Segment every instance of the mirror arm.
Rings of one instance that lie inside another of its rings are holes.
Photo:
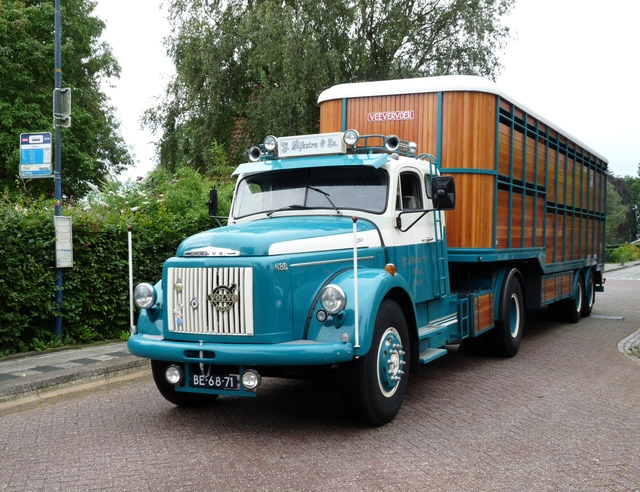
[[[404,214],[412,213],[416,213],[418,211],[406,211],[400,212],[396,218],[396,226],[400,231],[402,233],[406,232],[414,226],[415,224],[429,213],[435,211],[435,209],[428,210],[423,210],[421,214],[408,226],[404,229],[402,229],[402,225],[401,216]]]

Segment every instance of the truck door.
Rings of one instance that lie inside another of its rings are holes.
[[[437,278],[438,273],[437,269],[436,236],[433,216],[433,212],[429,212],[420,218],[412,227],[402,233],[400,227],[394,228],[395,262],[397,273],[406,279],[411,289],[415,302],[427,301],[442,295]],[[396,217],[401,216],[401,223],[406,227],[423,214],[425,209],[430,209],[431,205],[426,196],[425,181],[419,172],[412,170],[405,170],[400,172],[398,177],[396,203]]]

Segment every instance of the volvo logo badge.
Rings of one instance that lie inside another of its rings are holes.
[[[214,289],[212,293],[208,295],[208,299],[217,311],[225,312],[230,310],[239,299],[239,296],[236,292],[236,285],[234,284],[229,287],[222,285]]]

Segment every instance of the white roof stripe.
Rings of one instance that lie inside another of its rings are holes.
[[[463,75],[449,75],[444,76],[365,82],[336,85],[322,92],[318,99],[318,103],[337,99],[384,96],[389,95],[398,95],[458,91],[481,92],[497,95],[513,104],[531,116],[544,123],[597,157],[608,163],[607,159],[586,144],[547,119],[505,93],[496,83],[480,77]]]

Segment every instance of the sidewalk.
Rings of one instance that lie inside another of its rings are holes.
[[[74,347],[43,353],[16,354],[0,361],[0,407],[19,402],[48,398],[70,388],[78,389],[83,386],[102,384],[133,377],[149,372],[149,361],[129,354],[125,341],[79,348]],[[640,264],[640,260],[623,264],[606,264],[605,273]],[[635,338],[622,340],[621,346],[628,350],[640,341],[640,330]]]
[[[47,398],[70,388],[78,389],[84,386],[102,384],[132,377],[149,371],[149,361],[129,354],[125,341],[79,348],[74,347],[43,353],[16,354],[0,361],[0,407],[17,402],[30,401]]]
[[[640,264],[640,261],[628,261],[623,264],[615,263],[609,263],[605,264],[605,271],[604,269],[605,274],[608,272],[610,272],[633,266]]]

